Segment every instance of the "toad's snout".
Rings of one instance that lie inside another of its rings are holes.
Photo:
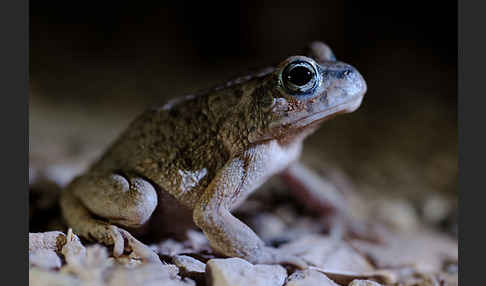
[[[328,97],[327,99],[330,106],[340,106],[346,112],[351,112],[357,109],[360,105],[363,97],[367,90],[367,86],[363,77],[357,69],[350,65],[340,62],[327,62],[321,66],[323,81],[328,83],[326,89]]]
[[[322,75],[325,79],[327,77],[334,80],[339,86],[347,91],[348,96],[352,97],[357,96],[363,96],[367,89],[366,83],[363,77],[356,68],[350,65],[340,62],[335,62],[323,67],[322,71]]]
[[[349,94],[353,97],[357,96],[362,97],[363,97],[367,90],[367,86],[365,81],[363,77],[358,71],[357,69],[349,65],[348,66],[342,73],[347,79],[349,83],[348,90]]]

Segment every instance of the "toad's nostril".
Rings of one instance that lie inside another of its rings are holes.
[[[336,77],[340,79],[344,78],[352,74],[353,72],[353,70],[351,69],[347,69],[340,71],[336,73]]]
[[[356,73],[356,71],[352,68],[339,68],[337,69],[330,69],[326,71],[323,72],[323,77],[326,77],[326,75],[339,79],[343,79],[352,75]]]

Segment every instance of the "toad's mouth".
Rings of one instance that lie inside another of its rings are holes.
[[[348,101],[324,110],[319,111],[306,116],[300,117],[296,114],[293,120],[289,118],[290,120],[283,122],[276,122],[274,126],[270,126],[271,128],[274,127],[285,125],[294,127],[299,128],[320,123],[329,119],[339,114],[348,113],[355,111],[361,104],[363,97],[361,94]]]
[[[305,128],[312,125],[315,125],[332,118],[337,115],[345,113],[349,113],[354,111],[360,106],[363,99],[363,94],[361,94],[348,101],[324,110],[319,111],[305,116],[299,117],[296,115],[293,120],[280,121],[271,123],[268,129],[276,131],[276,133],[271,131],[263,136],[249,137],[249,142],[254,143],[260,141],[264,141],[276,138],[277,137],[283,135],[280,130],[281,127],[292,129],[298,129]]]
[[[361,104],[363,96],[358,96],[353,99],[347,102],[340,104],[328,109],[316,112],[312,114],[298,119],[292,123],[297,127],[303,127],[315,123],[319,123],[323,121],[327,120],[339,114],[348,113],[355,111]]]

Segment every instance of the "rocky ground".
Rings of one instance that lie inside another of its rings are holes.
[[[220,257],[212,252],[204,235],[198,229],[188,230],[185,240],[166,239],[149,245],[159,256],[161,263],[143,262],[130,252],[114,259],[111,248],[82,240],[62,223],[57,202],[63,180],[68,181],[70,168],[60,166],[47,172],[36,172],[32,169],[30,194],[29,279],[31,285],[286,285],[444,285],[457,285],[458,254],[453,223],[445,224],[444,216],[449,215],[454,207],[453,203],[443,197],[437,196],[428,200],[421,211],[404,199],[369,199],[349,192],[341,197],[347,200],[353,215],[378,227],[381,242],[366,241],[355,238],[342,238],[334,234],[332,227],[327,227],[319,217],[288,197],[289,190],[277,181],[270,181],[235,213],[256,231],[267,243],[290,253],[296,253],[313,266],[303,271],[280,265],[253,265],[242,259]],[[339,186],[339,180],[331,179],[335,184]],[[435,225],[426,221],[441,222]],[[58,174],[62,168],[65,174]]]

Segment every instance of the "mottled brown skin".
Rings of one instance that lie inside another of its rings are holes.
[[[288,58],[275,68],[269,68],[258,74],[237,79],[225,85],[171,102],[160,108],[148,110],[139,116],[87,172],[73,181],[62,195],[61,204],[65,219],[75,232],[87,238],[110,245],[114,244],[114,255],[122,254],[124,246],[139,250],[141,245],[132,245],[135,241],[128,232],[121,228],[134,229],[145,226],[156,209],[174,209],[173,203],[165,206],[166,200],[161,201],[161,195],[181,204],[177,208],[191,216],[194,222],[207,236],[213,249],[223,255],[243,258],[253,263],[287,263],[305,268],[305,263],[297,257],[281,253],[276,249],[266,246],[250,228],[230,213],[252,192],[271,176],[284,170],[292,163],[296,163],[301,152],[303,139],[315,130],[321,122],[336,114],[354,111],[360,104],[366,89],[365,81],[353,67],[335,60],[331,50],[324,44],[316,42],[309,45],[307,56],[296,56]],[[304,61],[316,67],[316,87],[304,95],[292,94],[284,84],[283,69],[295,61]],[[168,212],[168,222],[163,228],[170,228],[172,215]],[[144,253],[146,260],[158,260],[155,256]],[[180,221],[172,221],[174,226]]]

